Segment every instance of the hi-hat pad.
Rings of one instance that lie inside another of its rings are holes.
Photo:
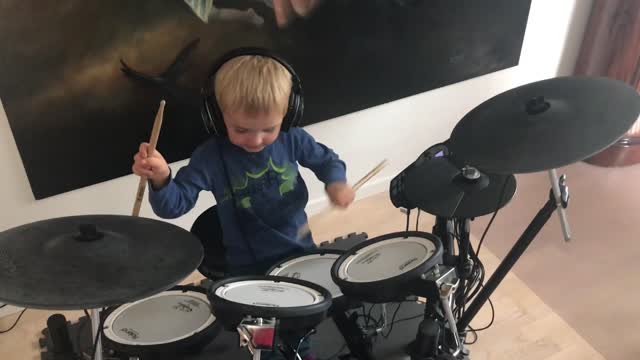
[[[516,181],[513,175],[486,174],[474,168],[460,168],[445,157],[441,157],[420,162],[407,169],[403,181],[403,192],[405,197],[418,208],[433,215],[450,218],[454,217],[471,218],[489,214],[505,206],[512,198],[516,189]]]

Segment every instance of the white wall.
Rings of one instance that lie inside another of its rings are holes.
[[[347,163],[350,178],[355,181],[383,159],[389,159],[390,165],[361,191],[359,196],[385,191],[391,178],[416,158],[421,152],[434,143],[445,140],[456,123],[472,108],[492,96],[519,85],[537,80],[571,73],[593,0],[533,0],[519,66],[344,116],[307,127],[308,131],[320,141],[334,148]],[[34,200],[4,109],[0,107],[0,195],[0,231],[36,220],[69,215],[90,214],[130,214],[138,178],[131,175],[38,201]],[[326,206],[322,185],[305,169],[303,175],[310,187],[310,213]],[[188,228],[198,214],[212,204],[213,198],[208,194],[203,194],[193,212],[170,222]],[[140,216],[155,217],[145,202]],[[187,162],[182,161],[172,165],[175,170]]]

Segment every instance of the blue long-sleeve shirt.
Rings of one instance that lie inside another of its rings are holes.
[[[317,141],[303,129],[294,128],[286,132],[281,132],[276,141],[257,153],[249,153],[229,142],[228,138],[211,138],[197,148],[186,166],[180,169],[174,177],[165,186],[158,190],[150,189],[149,197],[154,213],[163,218],[177,218],[192,209],[201,191],[212,191],[218,204],[218,212],[223,229],[226,258],[231,267],[246,266],[285,254],[314,247],[311,235],[298,240],[298,230],[308,221],[304,209],[308,201],[308,190],[298,170],[298,164],[311,169],[320,180],[326,184],[338,181],[346,182],[346,165],[332,150]],[[233,193],[228,187],[229,180],[233,186]]]

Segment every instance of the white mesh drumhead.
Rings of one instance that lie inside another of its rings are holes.
[[[203,330],[215,321],[215,317],[211,314],[211,306],[205,294],[199,292],[170,290],[139,301],[123,305],[115,309],[105,320],[105,326],[104,335],[114,342],[131,345],[153,345],[171,343],[191,336]]]
[[[220,297],[229,301],[242,304],[267,307],[293,307],[313,305],[323,301],[324,297],[321,293],[313,289],[300,285],[291,283],[277,282],[270,280],[247,280],[229,283],[216,289],[215,294]]]
[[[425,262],[436,252],[436,246],[431,240],[420,237],[412,237],[404,238],[400,237],[381,241],[365,247],[359,250],[355,254],[348,257],[341,265],[338,271],[339,278],[352,282],[370,282],[384,280],[409,272]]]
[[[321,286],[328,290],[334,299],[343,295],[340,289],[331,278],[331,268],[335,261],[340,255],[328,253],[323,255],[317,254],[307,255],[295,258],[281,264],[271,271],[270,275],[289,277],[308,281]]]

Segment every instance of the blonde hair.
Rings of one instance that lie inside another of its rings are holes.
[[[268,57],[255,55],[246,55],[233,58],[228,61],[217,71],[214,81],[215,96],[221,111],[245,111],[251,113],[270,112],[274,110],[281,110],[284,116],[287,110],[292,83],[291,75],[285,67],[275,60]]]

